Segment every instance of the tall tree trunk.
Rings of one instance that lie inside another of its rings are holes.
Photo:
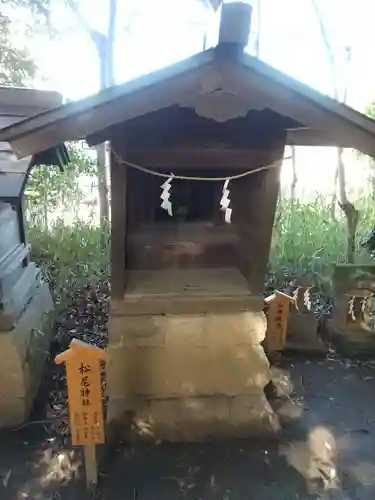
[[[116,20],[117,16],[117,4],[118,0],[109,0],[109,21],[108,25],[107,48],[107,52],[106,56],[107,64],[107,79],[106,86],[110,86],[115,85],[114,55],[115,45]]]
[[[99,201],[100,223],[101,228],[105,230],[109,217],[108,188],[107,176],[106,153],[106,144],[103,143],[96,146],[97,158],[97,174]],[[108,77],[108,67],[107,54],[108,48],[107,39],[103,34],[94,31],[91,35],[97,50],[99,66],[100,87],[101,91],[107,87]]]
[[[43,223],[45,231],[46,231],[47,233],[49,224],[48,217],[49,210],[48,205],[47,186],[47,184],[45,176],[43,178]]]
[[[347,239],[348,246],[347,251],[347,259],[348,263],[354,263],[355,258],[356,236],[359,219],[359,212],[352,203],[348,200],[346,186],[346,182],[345,167],[343,159],[343,148],[339,147],[337,150],[337,167],[339,195],[340,200],[339,204],[344,213],[346,218],[347,230],[348,234]],[[347,46],[346,49],[347,54],[346,59],[347,73],[351,60],[351,47]],[[348,82],[345,81],[342,103],[346,104],[347,98]]]
[[[332,193],[331,212],[331,216],[333,220],[336,220],[336,210],[337,198],[337,194],[338,174],[339,174],[338,167],[338,162],[337,164],[334,172],[333,189]]]
[[[114,49],[117,7],[118,0],[108,0],[109,4],[109,8],[108,27],[106,35],[92,29],[86,22],[81,13],[75,0],[66,0],[68,5],[77,18],[80,23],[85,29],[96,47],[99,64],[99,69],[100,89],[102,90],[115,83],[114,64]],[[108,183],[106,153],[106,143],[96,146],[97,156],[97,174],[99,201],[100,219],[100,224],[103,229],[107,226],[109,215],[108,190]]]
[[[338,180],[339,204],[345,215],[347,228],[347,262],[354,263],[355,257],[356,233],[359,220],[359,213],[351,202],[348,200],[346,188],[346,184],[345,167],[343,159],[343,147],[337,147],[337,164],[335,174],[335,196],[336,194],[336,186]],[[336,72],[336,65],[334,53],[331,45],[329,41],[327,31],[316,0],[311,0],[319,25],[321,34],[331,66],[334,92],[334,96],[338,101],[340,98],[340,92]],[[347,54],[346,61],[347,71],[351,61],[351,47],[347,46],[346,49]],[[344,87],[342,102],[346,104],[347,96],[347,90],[348,82],[346,81]]]
[[[97,156],[97,174],[99,199],[100,225],[103,230],[107,227],[109,216],[108,189],[106,153],[106,144],[103,143],[96,146]],[[108,38],[104,35],[95,31],[91,31],[91,37],[95,44],[97,51],[99,66],[100,88],[102,90],[108,87],[109,74],[108,47]]]
[[[117,0],[109,0],[109,18],[107,36],[96,33],[93,38],[96,46],[99,60],[100,70],[100,86],[101,90],[106,88],[115,84],[114,63],[114,52],[115,32],[117,9]],[[100,224],[102,229],[106,228],[108,223],[109,217],[108,186],[108,179],[107,170],[108,168],[106,150],[108,144],[104,143],[97,146],[97,167],[98,185],[100,208]]]
[[[296,168],[296,153],[295,146],[291,146],[291,150],[292,170],[292,178],[290,196],[293,204],[296,198],[296,188],[298,180],[298,178]]]
[[[261,24],[261,0],[257,0],[256,6],[257,16],[257,27],[255,43],[254,52],[255,50],[255,55],[258,59],[260,56],[260,44]]]
[[[107,144],[103,143],[96,146],[97,158],[97,178],[98,184],[99,206],[100,225],[102,229],[106,228],[109,218],[108,186],[107,176],[106,153],[106,145]]]
[[[339,200],[339,204],[345,215],[347,227],[347,259],[348,263],[354,263],[355,259],[356,235],[359,218],[359,212],[348,199],[346,189],[345,168],[343,160],[343,148],[340,146],[337,150],[337,162],[338,166],[337,170],[338,174]]]

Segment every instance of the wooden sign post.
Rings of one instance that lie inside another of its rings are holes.
[[[86,478],[88,488],[96,487],[98,478],[95,446],[105,442],[104,423],[102,404],[101,371],[100,362],[108,360],[106,351],[73,338],[68,350],[55,357],[56,364],[66,363],[70,427],[71,429],[72,444],[78,446],[84,446]]]
[[[275,293],[265,299],[265,305],[268,306],[267,322],[266,345],[267,351],[279,351],[284,348],[286,341],[286,335],[290,310],[290,304],[294,302],[294,298],[277,290]]]

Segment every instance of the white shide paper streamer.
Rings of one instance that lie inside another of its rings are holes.
[[[171,175],[161,186],[162,192],[160,197],[162,201],[161,206],[161,208],[167,211],[170,216],[173,216],[172,209],[172,204],[170,200],[171,192],[170,194],[172,179],[173,179],[173,175]]]
[[[220,202],[222,212],[223,210],[224,212],[224,218],[226,223],[231,223],[231,218],[232,210],[233,209],[229,208],[230,202],[229,196],[230,192],[228,188],[229,180],[230,179],[227,179],[224,184],[222,192],[223,192],[223,195]]]

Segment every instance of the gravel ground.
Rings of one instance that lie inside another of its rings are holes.
[[[100,490],[96,496],[102,500],[167,499],[285,500],[300,499],[371,500],[375,499],[375,404],[373,396],[375,385],[375,366],[370,363],[354,363],[337,359],[310,361],[283,359],[277,371],[277,390],[279,397],[275,399],[274,404],[283,421],[283,434],[278,442],[238,441],[200,445],[193,444],[121,445],[109,455],[100,472]],[[65,500],[83,499],[87,497],[79,452],[66,447],[64,438],[52,435],[48,425],[34,423],[18,431],[1,433],[0,466],[0,499],[5,500],[31,499],[40,500],[60,499]]]
[[[353,362],[330,355],[324,359],[281,358],[274,367],[273,404],[283,423],[283,431],[279,440],[270,442],[243,440],[206,444],[121,444],[109,453],[100,470],[100,488],[94,497],[103,500],[167,500],[172,499],[211,500],[304,500],[320,498],[334,500],[374,500],[375,493],[375,362]],[[35,500],[72,500],[90,498],[85,489],[84,476],[80,452],[69,447],[65,400],[66,396],[64,368],[52,362],[53,354],[67,347],[71,338],[75,336],[102,347],[106,345],[106,327],[108,315],[108,286],[103,284],[96,288],[89,288],[62,318],[58,326],[51,361],[47,367],[40,396],[30,423],[21,429],[0,432],[0,500],[30,499]]]

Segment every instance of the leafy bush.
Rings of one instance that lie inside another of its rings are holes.
[[[75,143],[71,143],[68,148],[70,161],[69,166],[65,168],[62,173],[57,167],[47,166],[43,166],[34,167],[31,172],[28,181],[26,192],[28,221],[32,225],[43,225],[46,230],[53,221],[55,217],[51,216],[58,214],[72,215],[77,217],[82,209],[82,202],[85,198],[85,194],[83,190],[83,181],[95,184],[96,178],[95,173],[96,169],[95,162],[92,157],[87,154]]]
[[[337,210],[337,216],[333,218],[331,212],[331,205],[325,198],[318,196],[313,202],[303,203],[297,200],[293,203],[288,199],[281,199],[278,204],[270,256],[269,271],[267,286],[283,288],[292,278],[304,276],[320,287],[323,294],[329,295],[333,263],[345,262],[347,245],[347,236],[346,221],[340,209]],[[356,202],[356,206],[360,212],[360,221],[358,229],[357,240],[356,263],[371,263],[370,254],[360,245],[374,227],[373,202],[371,198],[365,198]]]
[[[66,226],[63,221],[59,220],[47,232],[42,226],[30,226],[28,233],[32,251],[32,258],[43,270],[54,292],[57,309],[63,308],[72,303],[77,295],[92,282],[108,279],[109,271],[109,234],[90,223],[85,223],[77,220],[72,226]]]
[[[292,204],[289,199],[281,199],[278,205],[271,249],[267,285],[271,287],[282,288],[294,277],[305,276],[318,286],[323,294],[328,297],[330,293],[330,279],[332,271],[332,263],[345,262],[346,248],[346,229],[344,217],[338,209],[336,219],[332,218],[330,204],[319,196],[315,201],[307,203],[296,201]],[[55,292],[56,303],[64,307],[76,297],[78,293],[91,283],[100,280],[107,280],[109,275],[109,231],[103,231],[90,222],[77,221],[71,226],[64,225],[63,221],[59,220],[47,231],[41,226],[31,225],[29,229],[29,239],[32,246],[32,257],[43,269]],[[373,199],[365,198],[356,204],[360,212],[360,220],[356,258],[358,263],[372,262],[370,256],[360,244],[374,227]]]

